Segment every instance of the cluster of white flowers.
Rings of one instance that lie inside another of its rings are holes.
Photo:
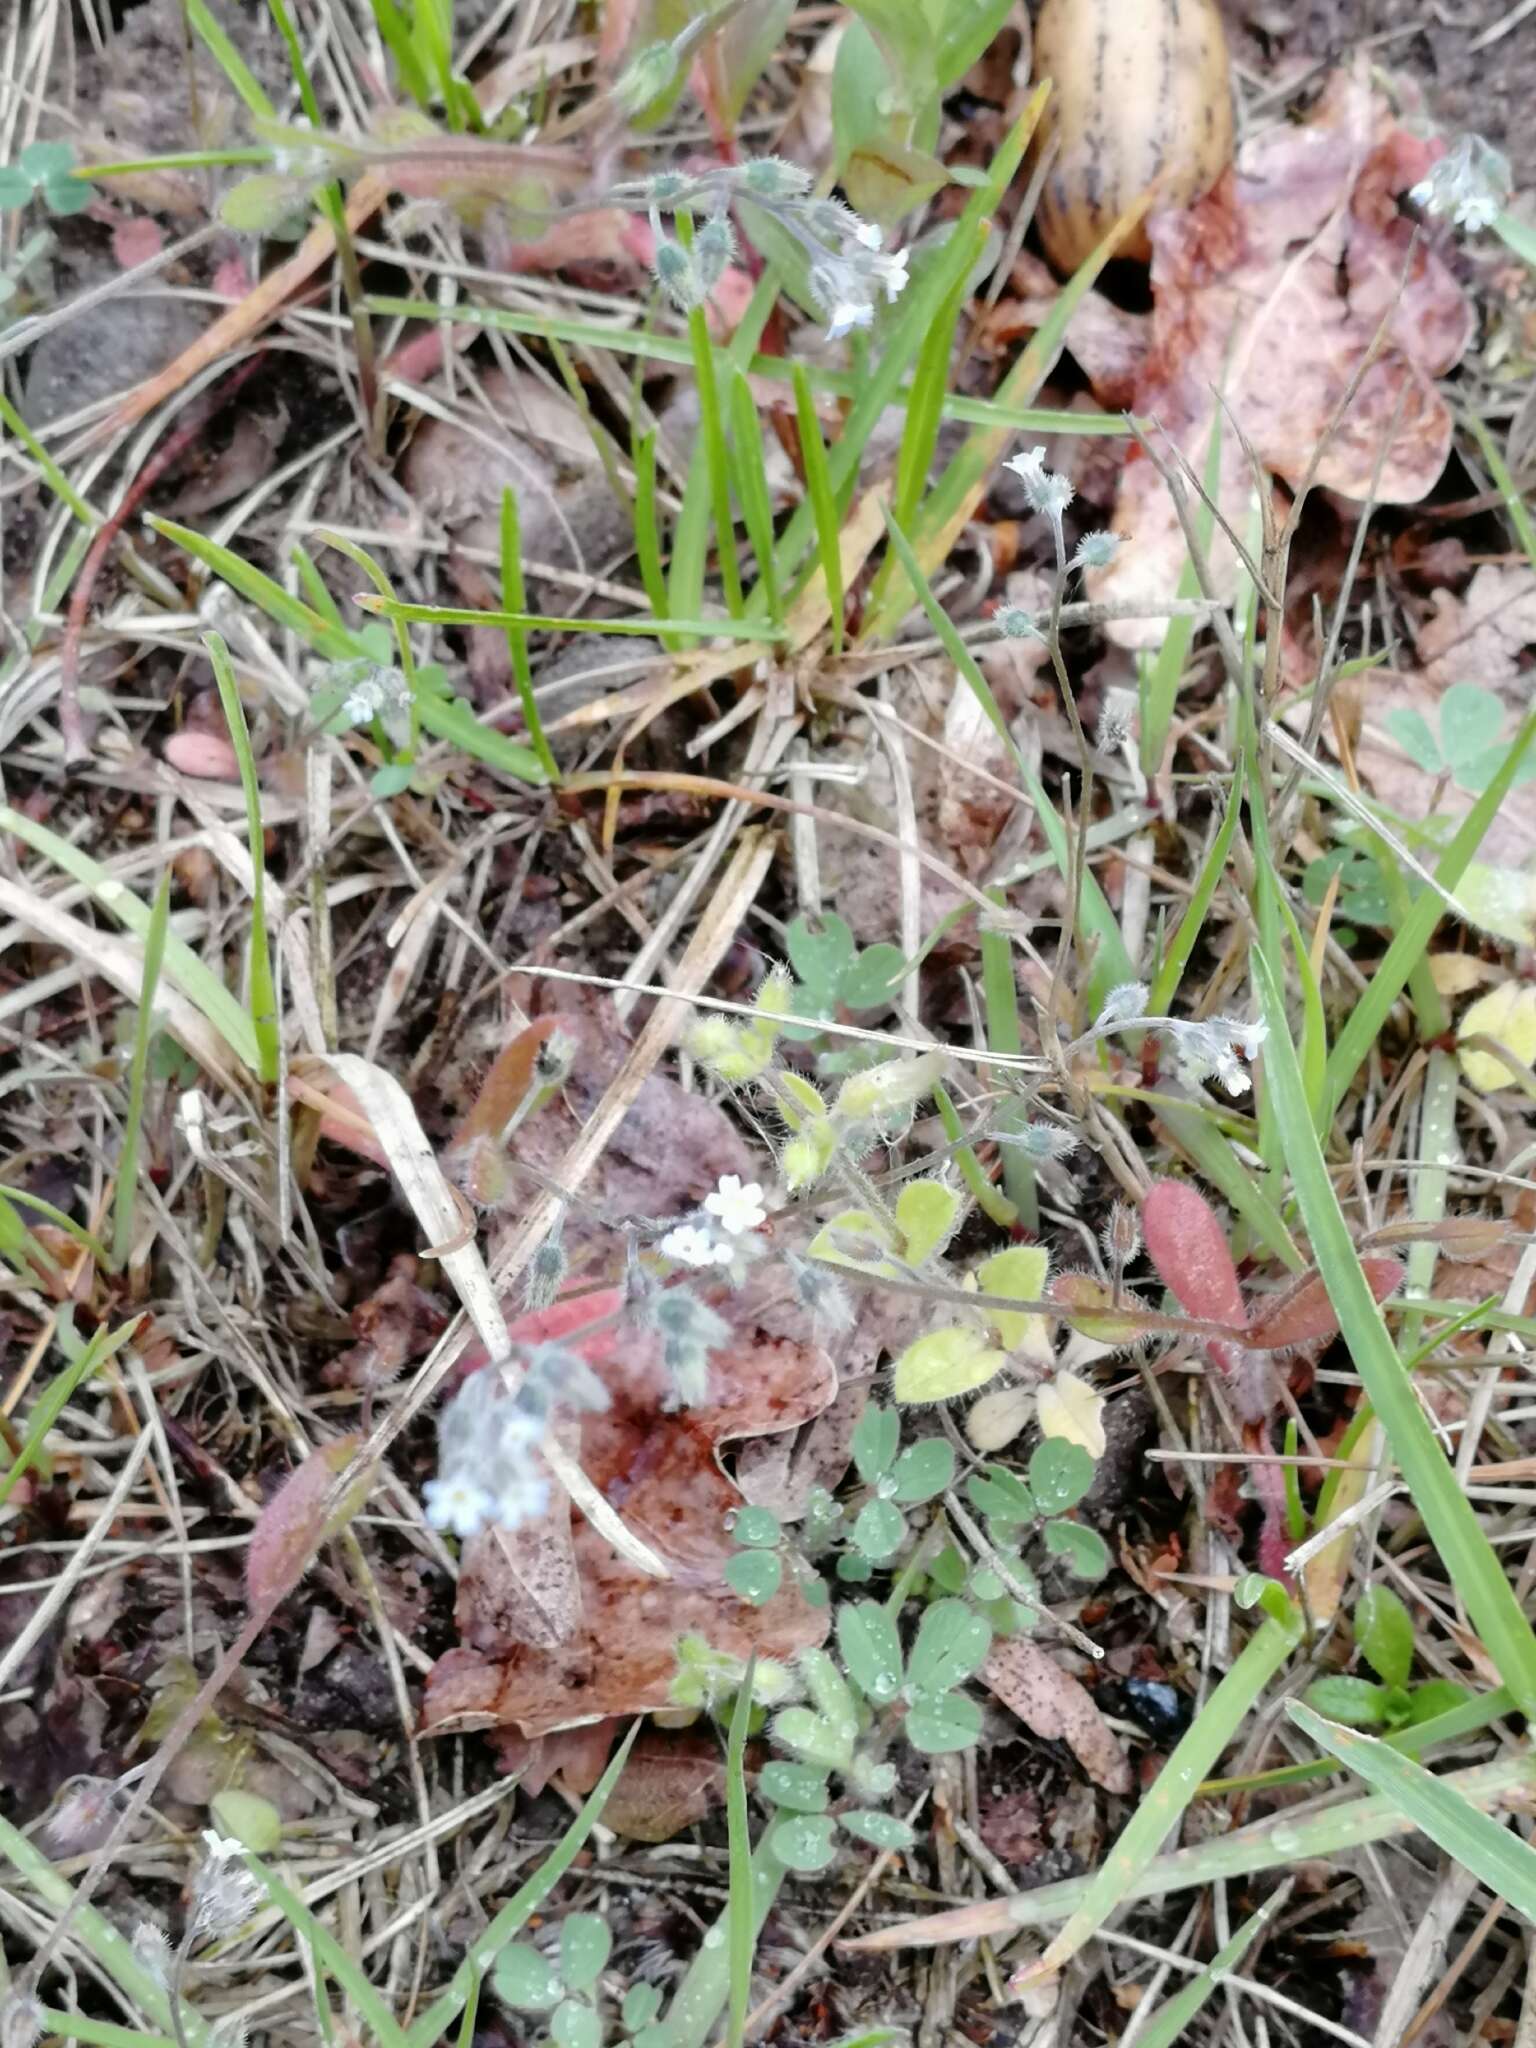
[[[733,1267],[744,1249],[743,1240],[759,1229],[768,1219],[759,1183],[743,1183],[739,1175],[722,1175],[715,1190],[705,1198],[699,1218],[673,1226],[661,1239],[658,1248],[667,1259],[697,1269]]]
[[[1004,466],[1020,478],[1025,488],[1026,500],[1031,510],[1045,516],[1058,526],[1075,493],[1070,482],[1063,474],[1047,471],[1044,466],[1045,447],[1038,444],[1032,449],[1010,459]]]
[[[654,242],[653,264],[658,282],[681,311],[703,306],[737,251],[727,209],[740,198],[752,202],[798,244],[806,256],[809,291],[829,323],[829,339],[871,326],[880,297],[892,304],[908,282],[908,254],[886,252],[882,230],[836,199],[812,196],[810,173],[779,158],[765,157],[696,174],[672,170],[617,189],[610,195],[617,203],[649,212]],[[705,215],[687,247],[665,235],[661,216],[683,212]]]
[[[1472,233],[1490,226],[1509,203],[1512,191],[1512,176],[1508,159],[1479,135],[1463,135],[1410,192],[1411,199],[1432,215],[1451,218],[1457,226]]]
[[[528,1348],[521,1385],[510,1393],[495,1362],[469,1375],[441,1412],[438,1423],[439,1473],[422,1487],[427,1522],[467,1540],[491,1525],[513,1530],[543,1513],[549,1501],[549,1477],[539,1451],[553,1406],[596,1412],[608,1406],[608,1392],[586,1361],[560,1345],[548,1344]]]
[[[1146,1016],[1150,992],[1144,983],[1125,983],[1109,991],[1090,1037],[1102,1036],[1113,1030],[1132,1028],[1155,1031],[1171,1042],[1181,1078],[1195,1086],[1215,1076],[1231,1094],[1242,1095],[1252,1086],[1243,1061],[1256,1059],[1267,1035],[1267,1023],[1223,1016],[1192,1020]]]

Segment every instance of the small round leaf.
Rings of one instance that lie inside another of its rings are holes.
[[[906,1735],[916,1749],[929,1754],[947,1753],[969,1747],[979,1738],[982,1722],[981,1710],[975,1701],[958,1692],[946,1692],[913,1700],[905,1721]]]
[[[599,2015],[592,2005],[581,1999],[567,1998],[555,2009],[550,2022],[550,2035],[559,2048],[602,2048],[603,2029]]]
[[[804,1814],[817,1814],[825,1811],[829,1800],[827,1771],[806,1765],[776,1760],[765,1765],[759,1775],[758,1788],[764,1797],[776,1806]]]
[[[504,1950],[495,1965],[493,1983],[497,1995],[506,2003],[521,2010],[550,2011],[560,2000],[563,1990],[559,1976],[546,1958],[528,1943],[514,1943]]]
[[[732,1555],[726,1563],[723,1574],[727,1583],[740,1598],[755,1606],[762,1606],[772,1599],[782,1584],[783,1566],[780,1556],[773,1550],[742,1550]]]
[[[838,1613],[837,1635],[846,1673],[871,1703],[882,1707],[895,1699],[901,1687],[903,1666],[901,1646],[894,1620],[878,1602],[868,1601],[845,1604]]]
[[[282,1819],[278,1810],[268,1799],[232,1787],[215,1795],[210,1805],[211,1815],[222,1835],[234,1837],[247,1849],[258,1855],[270,1855],[280,1847],[282,1836]]]
[[[899,1509],[889,1501],[877,1499],[867,1502],[856,1519],[851,1532],[851,1541],[871,1563],[881,1563],[894,1554],[906,1536],[906,1523]]]
[[[1029,1488],[1041,1512],[1048,1515],[1060,1514],[1073,1507],[1086,1495],[1092,1485],[1095,1467],[1093,1458],[1082,1446],[1062,1438],[1047,1438],[1036,1447],[1029,1461]]]
[[[971,1676],[985,1660],[992,1642],[990,1624],[962,1599],[943,1599],[930,1606],[922,1616],[908,1663],[908,1683],[914,1694],[944,1693]]]
[[[748,1506],[740,1510],[735,1519],[732,1534],[739,1545],[752,1548],[772,1548],[781,1540],[782,1530],[778,1519],[768,1510],[760,1507]]]
[[[787,1868],[805,1875],[824,1870],[835,1858],[835,1823],[830,1817],[795,1814],[781,1819],[770,1831],[769,1842],[773,1855]]]
[[[1062,1519],[1048,1522],[1043,1532],[1046,1549],[1053,1555],[1063,1559],[1074,1576],[1085,1581],[1098,1581],[1108,1572],[1112,1560],[1108,1546],[1098,1532],[1079,1522]]]
[[[599,1915],[583,1912],[569,1914],[560,1926],[560,1965],[564,1984],[569,1991],[586,1991],[594,1985],[606,1966],[611,1948],[612,1937],[607,1924]]]
[[[636,1982],[626,1992],[621,2005],[621,2017],[623,2026],[633,2034],[651,2023],[660,2011],[662,2003],[661,1987],[645,1982]]]
[[[1362,1655],[1384,1684],[1391,1686],[1406,1685],[1414,1657],[1415,1635],[1413,1620],[1400,1596],[1391,1587],[1372,1585],[1361,1595],[1352,1616],[1353,1631]]]
[[[1308,1687],[1304,1696],[1307,1703],[1329,1719],[1351,1727],[1367,1728],[1380,1725],[1385,1721],[1388,1696],[1386,1688],[1358,1678],[1340,1676],[1320,1679]]]
[[[950,1443],[941,1437],[928,1437],[912,1445],[897,1459],[892,1474],[897,1502],[910,1505],[927,1501],[941,1494],[952,1483],[955,1467],[955,1453]]]
[[[916,1839],[914,1832],[906,1822],[892,1815],[881,1812],[860,1810],[843,1813],[839,1817],[840,1824],[846,1832],[883,1850],[899,1850],[911,1847]]]
[[[860,1479],[866,1484],[874,1484],[891,1466],[896,1456],[900,1438],[900,1419],[894,1410],[870,1402],[866,1407],[854,1430],[851,1442],[851,1454]]]

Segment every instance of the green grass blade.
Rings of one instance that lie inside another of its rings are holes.
[[[1188,905],[1156,969],[1150,991],[1147,1015],[1166,1016],[1202,930],[1211,904],[1224,873],[1239,818],[1244,790],[1244,765],[1240,757],[1221,824],[1197,878]]]
[[[692,360],[689,342],[683,337],[658,333],[640,326],[627,327],[531,314],[511,309],[470,304],[444,305],[433,301],[370,295],[365,301],[368,311],[386,317],[483,326],[527,338],[634,357],[687,368]],[[943,399],[942,414],[946,420],[998,429],[1006,435],[1080,434],[1120,438],[1130,433],[1124,415],[1008,405],[1001,400],[949,394]],[[733,344],[732,360],[756,377],[781,383],[791,382],[797,368],[805,368],[813,391],[849,401],[858,397],[864,382],[852,373],[799,364],[780,356],[748,353],[737,357]],[[889,402],[901,408],[910,396],[910,386],[898,382]]]
[[[745,374],[733,366],[728,370],[732,435],[738,496],[743,520],[754,555],[767,614],[776,626],[782,625],[782,611],[774,555],[775,542],[772,503],[764,455],[762,421]]]
[[[11,807],[0,803],[0,831],[12,833],[90,891],[93,897],[136,937],[147,938],[151,911],[147,906],[87,853]],[[191,948],[175,935],[167,935],[164,970],[248,1068],[255,1072],[259,1057],[256,1033],[246,1010]]]
[[[1277,894],[1278,908],[1287,929],[1303,1003],[1303,1033],[1299,1056],[1305,1092],[1320,1142],[1325,1139],[1332,1125],[1326,1102],[1327,1025],[1322,996],[1303,937],[1289,904]]]
[[[152,529],[207,566],[239,594],[251,600],[277,624],[294,632],[317,652],[332,660],[353,660],[361,651],[355,637],[343,626],[335,625],[285,590],[279,583],[228,549],[191,529],[150,514],[147,520]]]
[[[964,640],[937,600],[907,536],[888,518],[892,544],[934,629],[1006,747],[1028,795],[1062,876],[1071,879],[1071,853],[1065,828],[1043,785],[1017,746],[994,695]],[[1088,992],[1093,1014],[1110,988],[1136,979],[1116,918],[1091,871],[1083,873],[1080,911],[1089,934],[1097,946]]]
[[[1042,1956],[1014,1980],[1014,1988],[1059,1972],[1133,1892],[1192,1797],[1299,1640],[1299,1628],[1267,1617],[1232,1665],[1170,1755],[1099,1870],[1088,1881],[1082,1895]]]
[[[76,490],[43,445],[31,431],[4,393],[0,391],[0,421],[21,444],[37,465],[39,472],[54,494],[92,535],[102,522]]]
[[[28,1229],[9,1197],[11,1190],[0,1190],[0,1257],[13,1276],[28,1285],[41,1283],[45,1286],[62,1275],[62,1268],[42,1240]]]
[[[1417,895],[1363,995],[1345,1021],[1329,1058],[1327,1106],[1330,1122],[1383,1027],[1389,1011],[1407,983],[1446,910],[1438,894],[1426,888]],[[1522,723],[1500,768],[1464,818],[1433,872],[1442,889],[1453,894],[1475,855],[1497,811],[1505,801],[1536,730],[1536,716]]]
[[[260,789],[249,734],[234,672],[223,637],[213,632],[204,636],[239,769],[245,804],[252,875],[250,942],[248,960],[249,1006],[258,1049],[257,1076],[268,1085],[277,1082],[280,1064],[277,1005],[265,911],[265,830],[262,817]]]
[[[407,2029],[408,2048],[437,2048],[440,2038],[461,2012],[479,1979],[483,1977],[506,1944],[515,1936],[567,1872],[586,1843],[624,1767],[642,1722],[637,1719],[631,1726],[577,1817],[539,1868],[497,1912],[489,1924],[475,1937],[447,1989]]]
[[[100,1329],[46,1386],[28,1413],[26,1434],[14,1461],[0,1476],[0,1507],[4,1506],[19,1479],[42,1455],[45,1437],[79,1387],[85,1383],[97,1369],[127,1343],[139,1326],[140,1318],[136,1318],[114,1330]]]
[[[730,489],[730,457],[716,371],[715,352],[704,310],[697,306],[689,311],[687,319],[700,411],[700,434],[703,444],[720,579],[727,610],[735,620],[743,617],[743,602]],[[678,216],[679,241],[691,248],[691,228],[686,216]],[[679,594],[674,589],[674,609],[698,611],[701,607],[691,595],[687,604],[678,603]]]
[[[1146,675],[1141,706],[1141,766],[1150,778],[1161,769],[1180,685],[1198,621],[1192,616],[1175,616],[1167,621],[1163,641]],[[1205,476],[1206,497],[1194,509],[1194,525],[1208,559],[1215,526],[1215,506],[1219,499],[1222,413],[1214,410],[1208,437]],[[1186,555],[1176,593],[1179,598],[1190,599],[1203,595],[1193,561]]]
[[[1506,509],[1532,567],[1536,569],[1536,522],[1532,518],[1526,497],[1516,485],[1484,421],[1474,411],[1464,414],[1465,423],[1476,439],[1493,478],[1504,500]],[[1509,217],[1501,215],[1501,222]]]
[[[430,108],[432,95],[428,79],[417,52],[410,25],[391,0],[370,0],[370,7],[382,38],[394,59],[401,82],[418,107],[425,111]]]
[[[730,1989],[726,2048],[742,2048],[750,1999],[756,1939],[753,1862],[745,1762],[745,1749],[752,1712],[756,1655],[750,1658],[735,1699],[728,1736],[726,1774],[729,1871],[727,1937],[730,1954]]]
[[[1317,1744],[1345,1763],[1420,1831],[1507,1902],[1528,1922],[1536,1920],[1536,1850],[1507,1826],[1471,1803],[1455,1786],[1364,1733],[1332,1723],[1300,1701],[1288,1701],[1287,1714]]]
[[[657,498],[656,430],[652,427],[634,444],[635,500],[634,518],[635,550],[642,581],[655,619],[660,622],[669,618],[670,604],[662,553]],[[676,653],[683,644],[681,639],[662,631],[659,636],[664,647]]]
[[[318,653],[334,662],[368,657],[368,649],[358,636],[292,595],[264,573],[228,549],[187,528],[150,516],[150,526],[200,561],[284,628],[293,631]],[[484,725],[464,699],[424,695],[417,700],[421,724],[428,732],[503,773],[533,784],[543,783],[544,769],[533,749]],[[450,622],[507,626],[508,621],[534,628],[543,623],[538,615],[475,612]],[[388,617],[410,618],[413,609],[378,599],[372,607]],[[571,622],[572,629],[602,630],[600,622]],[[708,630],[729,633],[728,622]]]
[[[1279,1891],[1241,1925],[1217,1953],[1210,1963],[1158,2009],[1145,2029],[1137,2036],[1138,2048],[1174,2048],[1186,2038],[1186,2032],[1213,1993],[1220,1988],[1227,1975],[1236,1969],[1256,1938],[1276,1912],[1285,1894]]]
[[[647,616],[616,619],[563,617],[539,614],[417,604],[370,594],[360,594],[356,601],[362,609],[386,618],[447,626],[477,626],[504,630],[510,626],[533,630],[654,637],[655,621]],[[780,637],[761,620],[715,619],[677,617],[667,620],[673,630],[713,638],[728,638],[769,643]]]
[[[31,1209],[39,1213],[56,1228],[68,1235],[104,1267],[108,1262],[108,1252],[99,1239],[53,1204],[29,1190],[0,1183],[0,1195],[7,1204]]]
[[[372,2033],[377,2048],[410,2048],[409,2038],[361,1966],[316,1917],[302,1900],[253,1853],[246,1852],[240,1860],[262,1886],[271,1902],[300,1938],[308,1944],[315,1958],[347,1996]]]
[[[204,0],[184,0],[186,18],[202,39],[235,92],[253,115],[269,120],[277,119],[277,109],[243,59],[233,43]]]
[[[559,784],[559,770],[543,728],[533,690],[526,629],[508,626],[507,637],[514,679],[531,743],[550,784]],[[503,489],[500,524],[501,597],[509,613],[526,611],[526,593],[521,560],[520,514],[515,492],[509,484]]]
[[[833,655],[843,653],[845,602],[841,562],[840,523],[825,447],[809,381],[801,364],[794,365],[794,389],[799,440],[819,562],[828,599]]]
[[[163,961],[169,920],[170,872],[163,869],[152,905],[145,947],[142,984],[130,1070],[128,1110],[117,1167],[111,1261],[114,1272],[123,1272],[131,1251],[137,1191],[138,1158],[144,1108],[149,1055],[154,1034],[153,1003]]]
[[[1383,1737],[1385,1746],[1404,1755],[1415,1756],[1442,1743],[1476,1733],[1517,1709],[1507,1688],[1500,1687],[1462,1703],[1444,1713]],[[1208,1781],[1197,1789],[1200,1796],[1223,1797],[1242,1792],[1260,1791],[1326,1777],[1344,1767],[1336,1757],[1327,1757],[1234,1778]]]
[[[1267,1029],[1263,1070],[1274,1101],[1301,1216],[1344,1339],[1373,1410],[1386,1430],[1391,1450],[1447,1571],[1503,1680],[1525,1713],[1536,1711],[1536,1636],[1423,1410],[1364,1275],[1319,1144],[1289,1028],[1279,967],[1261,943],[1251,956]],[[1277,890],[1259,817],[1256,813],[1256,855],[1259,890]]]

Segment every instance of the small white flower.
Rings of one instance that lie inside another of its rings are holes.
[[[762,1189],[759,1183],[743,1184],[738,1175],[721,1176],[716,1190],[704,1199],[704,1208],[730,1236],[738,1236],[759,1228],[767,1221],[767,1212],[762,1199]]]
[[[237,1838],[221,1837],[214,1829],[204,1829],[202,1835],[210,1862],[216,1864],[231,1861],[237,1861],[243,1856],[244,1846]]]
[[[427,1522],[435,1529],[449,1530],[464,1541],[478,1534],[493,1519],[495,1504],[484,1488],[462,1473],[427,1481],[422,1489]]]
[[[1257,1057],[1268,1035],[1268,1026],[1265,1020],[1257,1020],[1240,1028],[1236,1034],[1245,1055],[1250,1061]]]
[[[1041,488],[1045,473],[1043,465],[1046,451],[1043,445],[1039,445],[1010,459],[1003,465],[1023,481],[1027,490],[1033,493]]]
[[[711,1267],[716,1263],[714,1241],[706,1230],[696,1225],[684,1224],[673,1227],[660,1241],[659,1249],[664,1256],[678,1263],[697,1268]]]
[[[887,303],[893,303],[908,283],[908,252],[903,250],[892,255],[878,255],[871,260],[870,273],[885,292]]]
[[[874,310],[872,303],[866,302],[844,301],[834,305],[830,313],[827,340],[839,340],[855,329],[869,328],[873,324]]]
[[[884,238],[882,230],[873,223],[858,221],[853,230],[855,240],[870,251],[879,251],[883,248]]]
[[[549,1480],[530,1464],[524,1468],[505,1476],[493,1510],[493,1519],[502,1528],[513,1530],[541,1516],[547,1510],[550,1494]]]
[[[1216,1076],[1231,1094],[1240,1096],[1248,1092],[1251,1086],[1249,1077],[1239,1061],[1234,1050],[1229,1045],[1214,1054],[1214,1064]]]
[[[1480,136],[1464,134],[1432,168],[1428,175],[1411,189],[1410,198],[1433,215],[1449,217],[1461,228],[1472,233],[1492,225],[1509,200],[1513,184],[1508,159]]]

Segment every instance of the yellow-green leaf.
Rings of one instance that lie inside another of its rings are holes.
[[[1005,1362],[1005,1353],[990,1346],[982,1332],[972,1327],[960,1326],[936,1330],[914,1342],[895,1363],[892,1392],[899,1403],[935,1402],[955,1398],[988,1384]]]
[[[1044,1437],[1064,1440],[1080,1446],[1096,1460],[1104,1456],[1106,1441],[1103,1423],[1104,1397],[1076,1375],[1064,1372],[1039,1387],[1037,1395],[1037,1418]]]
[[[896,1247],[883,1220],[867,1210],[849,1209],[830,1217],[808,1247],[809,1257],[873,1275],[905,1277],[903,1269],[887,1254],[895,1251]]]
[[[903,1241],[903,1255],[909,1266],[918,1267],[945,1243],[954,1227],[961,1205],[960,1196],[956,1190],[935,1179],[918,1179],[907,1184],[897,1198],[896,1219]]]
[[[1478,1035],[1486,1036],[1503,1046],[1526,1067],[1536,1062],[1536,986],[1512,980],[1502,984],[1474,1002],[1463,1015],[1457,1030],[1459,1042]],[[1484,1094],[1519,1084],[1508,1066],[1489,1052],[1471,1049],[1460,1052],[1461,1069],[1470,1085]]]
[[[976,1277],[982,1293],[1022,1301],[1038,1300],[1045,1296],[1049,1259],[1044,1247],[1016,1245],[994,1255],[978,1267]],[[1046,1363],[1052,1356],[1048,1322],[1044,1316],[990,1309],[983,1311],[1001,1343],[1010,1352],[1025,1352],[1033,1362]]]

